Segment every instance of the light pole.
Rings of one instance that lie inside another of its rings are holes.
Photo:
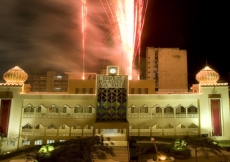
[[[158,149],[156,145],[155,140],[154,138],[151,138],[152,143],[153,142],[156,152],[157,158],[156,162],[162,161],[166,160],[167,157],[166,156],[161,154]]]

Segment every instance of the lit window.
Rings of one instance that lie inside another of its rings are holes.
[[[41,140],[35,140],[34,145],[42,145],[43,141]]]
[[[22,140],[22,145],[30,145],[30,140]]]
[[[47,140],[47,144],[50,144],[55,143],[55,140]]]

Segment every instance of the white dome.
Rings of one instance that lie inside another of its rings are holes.
[[[212,69],[207,66],[199,72],[196,76],[196,80],[201,84],[216,84],[219,78],[219,74]]]
[[[19,67],[17,66],[15,66],[15,67],[11,69],[4,73],[3,77],[7,84],[23,84],[28,78],[28,76],[26,72]]]

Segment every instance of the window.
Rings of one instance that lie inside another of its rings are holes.
[[[194,106],[190,106],[188,109],[188,114],[197,114],[197,108]]]
[[[30,145],[30,140],[22,140],[22,145]]]
[[[132,106],[131,109],[131,113],[138,113],[138,109],[134,106]]]
[[[65,129],[66,125],[64,124],[59,128],[61,129]]]
[[[29,107],[28,105],[25,109],[24,107],[24,113],[30,113],[34,112],[34,108],[33,107],[29,105]]]
[[[61,108],[60,109],[60,113],[66,113],[67,108],[65,106]]]
[[[37,113],[41,113],[41,106],[37,107],[36,111]]]
[[[85,113],[92,113],[92,106],[87,106],[89,107],[85,108]]]
[[[179,114],[185,114],[186,113],[186,109],[182,106],[181,106],[177,108],[176,109],[176,113]]]
[[[140,129],[149,129],[149,126],[145,124],[141,126]]]
[[[43,141],[41,140],[35,140],[34,145],[42,145]]]
[[[147,106],[143,106],[142,108],[141,106],[140,112],[143,113],[148,113],[148,107]]]
[[[167,124],[164,128],[165,129],[173,129],[173,126],[171,124]]]
[[[164,113],[173,113],[173,108],[170,106],[169,106],[164,109]]]
[[[57,129],[52,123],[51,125],[46,128],[48,129]]]
[[[31,125],[27,124],[21,128],[24,129],[33,129],[33,127]]]
[[[65,140],[59,140],[59,142],[65,142]]]
[[[75,90],[75,94],[79,94],[79,88],[76,88]]]
[[[91,125],[87,125],[83,128],[86,129],[91,129]]]
[[[15,146],[15,141],[13,140],[8,139],[7,142],[7,146]]]
[[[55,140],[47,140],[47,144],[50,144],[55,143]]]
[[[162,113],[162,108],[158,107],[156,107],[156,113]]]
[[[50,107],[52,108],[49,108],[49,113],[58,113],[58,108],[54,107]]]
[[[83,113],[83,109],[82,108],[77,106],[77,107],[74,108],[74,113]]]
[[[40,125],[38,125],[34,128],[36,129],[40,129]]]
[[[138,94],[141,94],[141,88],[138,88]]]
[[[145,88],[145,94],[148,94],[148,88]]]
[[[198,128],[198,126],[193,123],[189,125],[188,128]]]
[[[73,126],[73,129],[81,129],[81,126],[77,125]]]
[[[132,129],[139,129],[134,125],[132,123],[131,128]]]
[[[93,88],[90,88],[89,90],[91,95],[92,93],[93,95]]]
[[[134,88],[131,88],[131,94],[134,94]]]

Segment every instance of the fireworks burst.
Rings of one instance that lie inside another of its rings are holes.
[[[115,40],[121,42],[123,49],[121,56],[124,67],[120,66],[123,70],[129,77],[131,79],[133,75],[133,69],[136,69],[137,67],[133,65],[134,59],[140,59],[140,42],[142,29],[143,27],[145,14],[147,6],[147,0],[100,0],[100,3],[103,8],[106,19],[108,19],[104,21],[109,23],[105,25],[109,28],[111,33],[112,37],[116,38]],[[83,0],[82,18],[83,28],[82,26],[83,32],[83,60],[85,55],[84,53],[85,43],[86,35],[85,37],[86,19],[86,0]],[[139,74],[135,76],[139,77]],[[137,71],[139,70],[134,70]]]

